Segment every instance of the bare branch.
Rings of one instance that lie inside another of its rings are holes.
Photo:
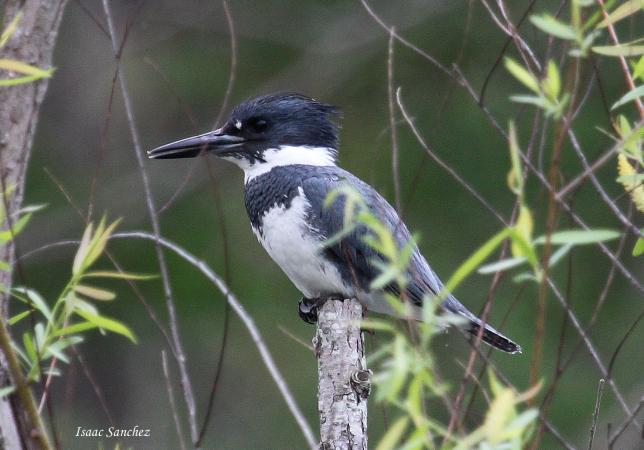
[[[613,448],[614,445],[617,440],[624,432],[635,419],[635,418],[640,412],[644,407],[644,397],[642,397],[639,402],[636,408],[632,412],[626,419],[609,439],[609,448]]]
[[[569,129],[568,134],[574,149],[579,158],[593,185],[604,202],[618,219],[633,233],[637,236],[643,236],[643,235],[639,228],[630,221],[617,206],[603,188],[595,175],[593,170],[591,170],[585,155],[572,129]]]
[[[399,213],[402,211],[401,206],[401,192],[400,177],[399,158],[397,132],[397,127],[395,115],[394,100],[394,40],[395,28],[392,27],[390,31],[388,45],[387,73],[388,101],[388,109],[391,134],[392,152],[392,167],[394,187],[394,194],[396,208]]]
[[[111,238],[139,238],[153,241],[175,253],[200,271],[206,278],[212,282],[225,297],[227,301],[246,327],[259,351],[260,355],[270,374],[276,384],[290,411],[300,428],[310,448],[318,450],[317,440],[288,387],[288,386],[272,357],[257,326],[252,318],[221,278],[204,262],[176,244],[166,239],[147,232],[137,231],[138,232],[115,233]]]
[[[415,125],[411,117],[407,112],[401,98],[401,91],[399,87],[396,93],[397,104],[405,120],[419,143],[430,157],[442,168],[447,172],[462,186],[482,204],[501,222],[507,225],[507,222],[499,212],[460,175],[439,157],[433,151],[422,136]]]
[[[590,429],[590,433],[588,446],[588,450],[592,450],[593,441],[595,433],[598,416],[602,397],[605,380],[600,378],[599,382],[594,410],[592,424]]]
[[[196,419],[196,406],[192,387],[187,369],[186,358],[180,338],[176,313],[171,285],[169,279],[169,274],[165,258],[161,247],[158,243],[155,247],[161,275],[169,318],[169,322],[173,345],[173,351],[179,368],[180,380],[187,408],[192,440],[195,443],[198,439],[198,431]],[[134,113],[124,72],[120,71],[119,76],[120,88],[125,107],[127,119],[132,139],[137,162],[142,179],[147,206],[155,237],[160,237],[161,233],[157,210],[153,200],[144,161],[144,154],[135,124]],[[120,64],[120,48],[117,38],[110,7],[109,0],[103,0],[103,7],[117,64]]]
[[[223,100],[218,114],[213,127],[214,128],[219,124],[226,110],[234,85],[236,75],[237,61],[237,40],[235,30],[235,26],[228,2],[228,0],[223,0],[222,3],[224,10],[229,31],[230,41],[230,53],[231,51],[229,74],[227,85]]]
[[[174,396],[170,374],[167,360],[167,356],[165,350],[162,350],[161,353],[162,365],[168,398],[170,405],[174,422],[178,437],[181,449],[186,450],[186,445],[184,440],[183,433],[182,429]]]
[[[605,7],[604,0],[598,0],[602,13],[607,22],[607,26],[611,39],[616,46],[620,46],[620,43],[612,23],[609,19],[608,13]],[[633,79],[627,62],[624,56],[620,54],[619,58],[622,69],[623,70],[627,85],[630,91],[636,90],[636,86]],[[635,102],[642,119],[644,119],[644,106],[639,96],[635,98]]]

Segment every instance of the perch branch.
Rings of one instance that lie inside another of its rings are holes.
[[[367,400],[369,395],[371,374],[366,368],[364,341],[359,322],[362,317],[362,305],[355,299],[328,299],[319,310],[316,334],[313,343],[318,361],[318,408],[320,416],[321,449],[356,450],[367,450]]]

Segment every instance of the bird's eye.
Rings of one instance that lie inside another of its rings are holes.
[[[261,133],[265,131],[268,127],[268,122],[264,119],[255,117],[248,120],[248,125],[253,131],[257,133]]]

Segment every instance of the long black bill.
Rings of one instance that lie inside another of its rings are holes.
[[[205,151],[212,151],[217,154],[225,153],[231,149],[241,146],[245,142],[244,138],[226,134],[220,129],[199,135],[187,138],[161,146],[147,152],[150,159],[166,159],[191,158],[196,156]]]

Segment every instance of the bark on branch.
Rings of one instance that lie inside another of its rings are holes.
[[[26,171],[41,105],[48,87],[48,79],[43,79],[36,82],[17,86],[0,88],[0,190],[5,191],[10,187],[14,188],[12,194],[3,199],[9,217],[15,215],[22,203]],[[7,0],[2,13],[3,28],[21,11],[24,15],[11,38],[0,52],[0,57],[21,61],[42,68],[50,68],[54,46],[63,10],[67,0]],[[46,445],[46,439],[32,414],[24,414],[30,407],[24,404],[24,395],[15,396],[0,398],[0,446],[7,449],[40,448]],[[5,354],[0,354],[0,386],[9,385],[9,365]],[[13,263],[15,252],[14,244],[10,242],[0,246],[0,260]],[[0,320],[6,320],[7,314],[8,295],[0,290]],[[11,271],[0,271],[0,284],[10,288],[12,276]]]
[[[321,437],[320,450],[367,450],[367,401],[370,389],[370,372],[366,368],[363,334],[359,324],[362,317],[362,305],[355,299],[328,299],[318,311],[317,331],[313,342],[318,362],[318,378],[319,382],[318,403]]]

